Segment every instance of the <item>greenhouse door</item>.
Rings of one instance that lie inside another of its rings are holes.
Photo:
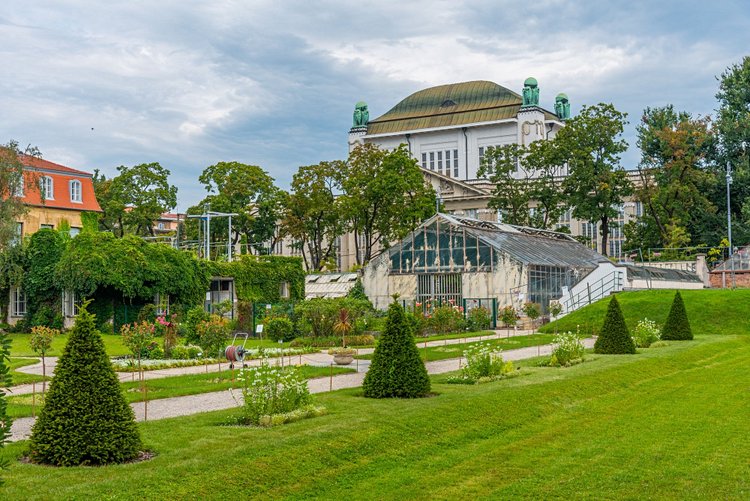
[[[445,274],[417,274],[417,292],[416,301],[424,304],[426,301],[430,300],[438,304],[443,304],[452,300],[454,305],[461,305],[462,295],[462,282],[460,273],[449,273]]]

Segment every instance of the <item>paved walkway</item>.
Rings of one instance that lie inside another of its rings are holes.
[[[140,402],[131,404],[138,421],[143,421],[146,411],[149,420],[170,418],[236,407],[242,405],[242,394],[238,391],[222,391],[194,395],[153,400],[146,403]],[[334,376],[330,378],[319,378],[308,381],[311,394],[361,386],[365,374],[370,365],[368,360],[359,360],[359,372]],[[551,344],[503,351],[504,360],[521,360],[551,353]],[[425,363],[429,374],[439,374],[459,370],[463,359],[455,358]],[[17,418],[13,423],[10,441],[16,441],[28,438],[35,418]],[[590,338],[582,341],[587,348],[592,348],[595,340]],[[323,365],[329,365],[332,357],[322,353],[320,357],[328,357],[329,362]]]
[[[214,364],[151,370],[144,371],[144,379],[149,380],[182,375],[197,374],[209,372],[216,372],[229,369],[228,362]],[[483,336],[469,336],[461,338],[417,343],[418,347],[424,347],[449,345],[519,336],[531,335],[534,331],[528,330],[496,330],[494,334]],[[305,364],[319,366],[329,366],[332,358],[324,352],[288,356],[269,359],[283,365]],[[22,395],[34,392],[41,392],[41,382],[33,384],[24,384],[11,387],[9,392],[13,395]],[[36,364],[19,367],[16,371],[28,374],[42,375],[43,371],[41,360]],[[137,372],[117,372],[120,382],[136,381],[138,376]],[[57,357],[47,357],[45,361],[46,365],[46,374],[52,375],[57,363]],[[374,348],[365,348],[358,350],[358,354],[370,354],[374,352]],[[252,367],[260,364],[260,359],[246,361],[245,365]],[[358,363],[363,364],[364,360]]]

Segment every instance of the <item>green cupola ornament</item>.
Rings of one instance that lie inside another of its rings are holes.
[[[570,105],[568,97],[565,93],[561,93],[556,96],[555,103],[555,111],[558,117],[562,120],[568,120],[570,117]]]
[[[361,127],[365,127],[369,121],[369,113],[367,103],[360,101],[356,103],[353,115],[353,128]]]
[[[530,77],[525,80],[522,95],[522,107],[531,107],[539,105],[539,91],[537,79]]]

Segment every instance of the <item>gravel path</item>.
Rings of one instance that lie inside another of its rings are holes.
[[[149,420],[169,418],[236,407],[242,405],[242,397],[240,392],[221,391],[194,395],[153,400],[147,403],[147,416]],[[330,378],[319,378],[308,381],[311,394],[361,386],[365,374],[369,366],[369,361],[359,360],[359,372],[334,376]],[[502,356],[506,360],[520,360],[551,354],[551,344],[504,351]],[[463,359],[456,358],[425,363],[429,374],[439,374],[459,370]],[[13,421],[11,441],[27,439],[35,418],[20,418]],[[146,405],[142,402],[131,404],[138,421],[143,421]],[[315,355],[315,360],[327,366],[333,358],[326,354],[320,353]],[[592,348],[595,340],[590,338],[582,341],[587,348]]]

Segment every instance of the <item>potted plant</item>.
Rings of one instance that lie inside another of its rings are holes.
[[[338,365],[348,365],[352,363],[354,355],[356,352],[354,349],[345,347],[337,347],[329,350],[328,353],[334,357],[334,362]]]

